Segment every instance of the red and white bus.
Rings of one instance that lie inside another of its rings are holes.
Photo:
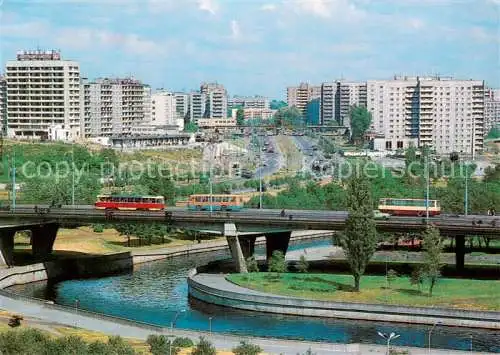
[[[165,209],[165,202],[163,196],[137,196],[115,195],[99,195],[95,204],[95,209],[114,210],[138,210],[161,211]]]
[[[435,216],[441,213],[440,201],[436,200],[413,199],[385,198],[380,199],[378,208],[380,212],[387,213],[391,215],[400,216],[425,216],[427,212],[427,202],[428,206],[429,216]]]

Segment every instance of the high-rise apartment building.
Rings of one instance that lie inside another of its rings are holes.
[[[206,98],[204,94],[197,92],[191,92],[189,95],[189,121],[194,123],[198,122],[199,119],[204,118],[205,114],[206,106]]]
[[[406,77],[400,78],[395,76],[394,80],[375,80],[367,82],[367,107],[372,115],[372,129],[385,137],[385,148],[389,150],[404,149],[411,143],[421,147],[426,145],[440,154],[455,152],[472,155],[482,150],[483,145],[484,103],[484,82],[475,80],[454,80],[450,78],[435,77],[429,78],[418,77],[412,78]]]
[[[500,128],[500,89],[495,90],[487,88],[489,89],[485,89],[485,107],[484,116],[485,114],[484,123],[484,134],[487,135],[494,126]]]
[[[150,90],[148,86],[137,80],[131,78],[115,79],[104,78],[89,82],[85,80],[82,82],[83,132],[84,137],[106,137],[120,135],[130,135],[134,126],[146,122],[151,111],[150,101],[151,97],[149,96]]]
[[[321,86],[313,86],[307,83],[300,83],[299,86],[287,88],[287,103],[289,107],[295,107],[300,110],[303,115],[305,115],[307,103],[316,98],[321,98]]]
[[[256,96],[258,95],[252,97],[236,96],[228,100],[228,105],[230,109],[236,108],[240,107],[244,109],[270,109],[270,102],[269,98],[262,96]]]
[[[189,94],[180,92],[175,92],[174,95],[176,102],[176,106],[177,118],[179,119],[183,119],[185,122],[188,118],[189,110]]]
[[[350,127],[350,110],[353,105],[366,106],[366,83],[354,82],[334,81],[321,84],[321,108],[320,113],[321,117],[320,122],[323,124],[327,124],[332,123]]]
[[[153,94],[151,98],[152,108],[151,125],[176,125],[177,114],[176,109],[176,99],[174,93],[165,91],[163,92],[158,92]]]
[[[7,134],[12,137],[30,139],[48,139],[49,128],[59,127],[69,131],[68,139],[77,139],[80,134],[80,72],[79,65],[76,61],[62,60],[60,52],[54,50],[48,51],[22,51],[17,53],[16,60],[7,61],[6,66],[7,96]]]
[[[206,100],[205,101],[206,108],[205,109],[204,117],[209,118],[227,118],[228,114],[228,99],[226,90],[222,84],[214,83],[202,83],[200,89],[200,93],[205,95]]]
[[[3,135],[7,134],[6,133],[7,110],[7,82],[5,77],[0,74],[0,133]]]

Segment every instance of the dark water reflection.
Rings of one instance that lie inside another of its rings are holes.
[[[215,252],[194,257],[181,257],[176,259],[145,264],[132,274],[95,279],[65,281],[54,285],[43,283],[16,286],[11,289],[17,292],[41,298],[50,299],[60,304],[73,305],[79,299],[79,307],[88,310],[164,326],[170,326],[177,313],[182,310],[187,311],[179,313],[175,326],[181,328],[206,331],[209,327],[209,317],[213,317],[212,322],[212,332],[228,332],[236,334],[320,341],[355,343],[372,343],[385,344],[376,332],[395,332],[401,335],[393,345],[426,347],[430,326],[331,319],[309,318],[266,314],[234,310],[211,305],[189,298],[186,277],[189,270],[194,267],[204,265],[211,261],[224,259],[230,256],[224,252]],[[472,335],[473,350],[500,353],[500,333],[493,331],[438,326],[434,331],[432,337],[432,346],[438,348],[469,350]],[[292,247],[292,249],[324,245],[330,243],[326,241],[321,243],[315,242]],[[259,248],[258,253],[264,252]]]

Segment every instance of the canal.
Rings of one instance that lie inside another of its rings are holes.
[[[78,298],[80,308],[92,311],[168,327],[176,317],[175,327],[196,330],[208,331],[211,322],[211,331],[245,335],[343,343],[371,343],[384,344],[384,340],[376,332],[395,332],[400,335],[393,345],[423,347],[428,347],[428,332],[432,326],[346,320],[326,318],[310,318],[275,315],[241,311],[206,304],[189,298],[186,277],[191,268],[204,265],[211,261],[230,258],[228,252],[212,252],[205,254],[143,264],[137,270],[130,274],[94,279],[74,280],[51,284],[45,282],[13,286],[10,290],[22,294],[50,300],[62,305],[73,306]],[[432,333],[432,347],[445,349],[470,350],[471,344],[474,351],[484,351],[500,353],[500,332],[486,330],[438,326]],[[329,240],[292,244],[290,249],[317,247],[330,244]],[[256,253],[263,254],[263,248],[257,248]]]

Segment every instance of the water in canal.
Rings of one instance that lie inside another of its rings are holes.
[[[57,303],[72,306],[78,298],[80,308],[158,325],[169,327],[176,314],[178,315],[175,326],[181,328],[208,331],[210,316],[212,331],[246,335],[347,343],[373,343],[384,344],[384,340],[378,336],[376,332],[395,332],[401,335],[393,345],[426,347],[430,326],[375,322],[284,316],[234,310],[206,304],[189,298],[186,277],[189,270],[194,267],[204,265],[213,260],[229,258],[228,252],[215,252],[207,254],[162,261],[145,264],[131,274],[95,279],[65,281],[54,285],[42,283],[15,286],[10,290],[28,295],[53,300]],[[470,350],[471,340],[474,351],[486,351],[500,353],[500,333],[494,331],[438,326],[432,333],[432,346],[438,348]],[[330,241],[315,241],[292,245],[290,249],[327,245]],[[257,249],[255,253],[262,253],[263,249]]]

